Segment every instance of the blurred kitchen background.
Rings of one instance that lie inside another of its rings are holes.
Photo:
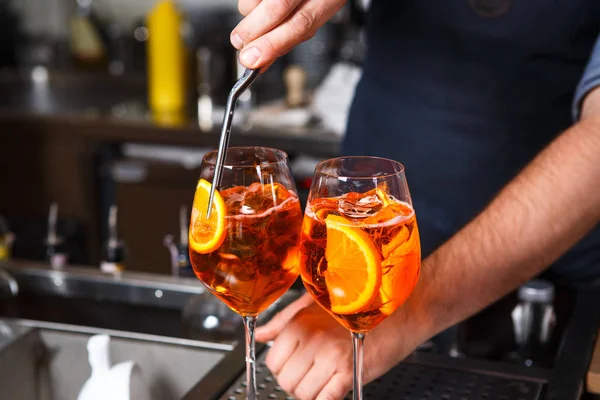
[[[109,265],[115,262],[129,270],[185,275],[186,225],[202,155],[217,146],[226,95],[242,70],[229,39],[230,30],[240,21],[236,0],[0,0],[0,259],[12,257],[26,260],[49,261],[56,265]],[[306,198],[314,165],[321,159],[338,155],[349,105],[359,73],[364,50],[361,25],[366,5],[359,1],[349,3],[311,39],[277,61],[238,104],[231,145],[260,145],[280,148],[288,152],[302,201]]]

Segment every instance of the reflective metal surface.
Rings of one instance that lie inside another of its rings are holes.
[[[0,352],[6,347],[23,335],[33,329],[27,326],[18,324],[13,321],[0,319]]]
[[[70,267],[55,271],[47,264],[37,264],[21,262],[11,262],[0,265],[19,287],[19,294],[0,301],[0,317],[88,327],[173,338],[195,340],[232,346],[243,338],[242,319],[208,291],[196,278],[186,278],[131,272],[127,272],[117,275],[104,273],[97,269]],[[295,299],[300,292],[291,290],[259,316],[259,322],[267,320],[279,309]]]
[[[50,265],[19,262],[4,262],[1,267],[18,283],[20,289],[17,296],[0,301],[0,393],[13,393],[23,399],[53,398],[72,398],[82,384],[88,370],[84,349],[88,338],[98,333],[108,334],[119,347],[118,356],[138,361],[153,378],[153,391],[166,399],[180,398],[226,359],[231,355],[236,366],[224,375],[217,370],[218,378],[211,378],[217,387],[225,388],[230,383],[227,379],[237,377],[236,367],[243,367],[243,358],[237,353],[244,350],[242,319],[211,294],[195,279],[126,272],[120,275],[107,274],[94,269],[71,267],[55,271]],[[289,291],[261,315],[261,320],[265,320],[299,296],[298,291]],[[31,387],[37,388],[43,392],[32,392]]]
[[[41,324],[31,321],[8,321],[7,326],[27,329],[14,337],[12,341],[0,349],[0,392],[3,398],[26,400],[55,399],[75,399],[90,373],[86,344],[92,336],[100,333],[110,335],[110,351],[111,365],[126,361],[135,362],[145,384],[156,399],[179,399],[217,364],[223,359],[230,349],[222,348],[209,343],[200,343],[192,341],[166,341],[161,338],[115,331],[109,331],[56,324]],[[0,326],[7,322],[0,320]]]
[[[107,274],[92,268],[67,267],[61,270],[54,270],[46,264],[26,262],[8,262],[0,264],[0,268],[12,276],[22,292],[57,296],[71,298],[82,298],[96,299],[163,308],[183,308],[190,296],[203,294],[206,290],[196,279],[171,277],[159,275],[133,272],[124,272],[120,274]]]
[[[544,386],[543,380],[516,375],[503,374],[499,376],[488,371],[478,371],[474,369],[468,371],[425,365],[413,362],[405,362],[396,366],[386,374],[365,386],[364,391],[364,400],[426,400],[430,399],[461,400],[513,400],[540,400]],[[267,368],[265,360],[266,351],[258,358],[257,377],[260,398],[278,400],[294,400],[295,398],[283,390],[278,384],[276,379]],[[217,400],[244,400],[246,396],[243,373]],[[349,394],[344,399],[351,400],[353,395]]]
[[[5,297],[12,297],[17,296],[19,291],[19,287],[17,281],[5,270],[0,268],[0,298]]]
[[[16,339],[23,334],[36,329],[54,330],[64,332],[79,333],[89,335],[106,334],[116,338],[139,340],[174,345],[188,346],[227,352],[231,351],[236,347],[236,343],[220,343],[182,338],[176,338],[135,332],[115,330],[58,323],[31,320],[19,319],[0,318],[0,336],[2,332],[3,325],[9,329],[10,335],[10,341],[6,340],[7,343]]]
[[[221,134],[218,149],[218,151],[213,180],[211,188],[207,210],[207,218],[210,217],[211,208],[214,198],[214,192],[220,188],[221,181],[224,163],[229,145],[234,112],[237,102],[240,97],[252,84],[259,75],[259,70],[246,69],[244,73],[234,85],[229,94],[225,109],[225,113],[221,129]]]

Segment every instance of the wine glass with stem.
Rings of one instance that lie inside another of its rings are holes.
[[[403,165],[398,162],[383,158],[362,156],[358,157],[342,157],[323,161],[316,167],[304,216],[299,244],[300,254],[300,272],[305,287],[320,306],[351,332],[353,347],[354,374],[353,393],[354,400],[363,400],[362,377],[363,344],[365,335],[400,307],[415,289],[420,273],[421,259],[419,233]]]
[[[285,293],[298,277],[298,238],[302,221],[300,203],[288,164],[287,154],[280,150],[262,147],[232,147],[227,150],[221,183],[217,189],[208,218],[207,210],[211,185],[214,175],[217,156],[217,151],[208,152],[202,160],[200,178],[197,185],[190,221],[189,238],[190,259],[194,272],[207,289],[234,311],[242,316],[245,330],[247,400],[255,400],[257,396],[255,367],[256,362],[254,332],[257,316]]]

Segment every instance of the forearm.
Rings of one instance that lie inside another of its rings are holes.
[[[420,282],[411,298],[394,316],[390,323],[405,332],[405,324],[412,325],[419,339],[423,340],[479,311],[545,269],[592,229],[600,219],[600,164],[597,159],[600,152],[600,118],[588,112],[587,118],[562,134],[543,151],[510,183],[498,195],[483,212],[424,261]]]

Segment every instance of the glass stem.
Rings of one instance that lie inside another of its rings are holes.
[[[353,400],[363,400],[362,373],[363,375],[363,349],[365,334],[363,333],[352,333],[353,343],[353,359],[354,363],[353,372],[354,379],[353,380]]]
[[[257,318],[256,316],[244,316],[243,318],[245,331],[246,365],[246,400],[257,400],[256,373],[255,337],[254,336]]]

